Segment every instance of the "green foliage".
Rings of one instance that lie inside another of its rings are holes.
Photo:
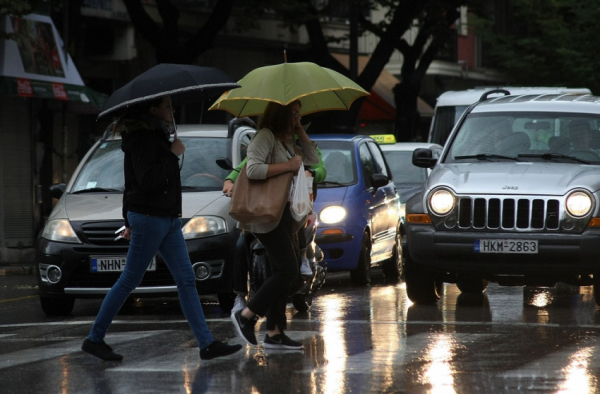
[[[488,50],[496,63],[496,67],[509,76],[512,84],[527,86],[551,86],[588,87],[596,94],[600,94],[600,58],[596,55],[600,44],[600,5],[597,0],[513,0],[509,13],[511,30],[504,32],[497,32],[492,19],[477,19],[475,26],[489,46]]]

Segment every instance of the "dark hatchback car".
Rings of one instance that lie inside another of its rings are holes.
[[[122,193],[124,189],[123,158],[120,139],[103,138],[94,145],[79,164],[68,185],[53,185],[53,195],[60,199],[53,210],[36,245],[36,264],[42,310],[49,315],[62,315],[71,313],[76,298],[102,298],[117,280],[125,265],[129,242],[123,239],[117,240],[115,232],[125,223],[122,217]],[[216,294],[222,309],[228,311],[233,307],[232,279],[233,253],[239,233],[235,221],[228,214],[230,199],[222,195],[223,180],[230,172],[217,166],[217,160],[227,158],[236,166],[245,156],[245,151],[255,130],[248,125],[233,123],[228,127],[224,125],[179,125],[178,136],[186,146],[181,172],[183,208],[182,216],[183,232],[195,274],[199,295]],[[177,288],[167,266],[157,255],[147,271],[140,286],[134,290],[131,297],[160,297],[177,295]]]

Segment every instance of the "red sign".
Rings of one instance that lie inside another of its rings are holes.
[[[18,95],[24,97],[33,97],[34,95],[33,89],[31,83],[29,79],[17,78],[17,87]]]
[[[53,92],[56,99],[63,100],[68,100],[68,97],[63,84],[61,83],[52,83]]]

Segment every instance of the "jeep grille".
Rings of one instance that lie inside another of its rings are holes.
[[[515,230],[558,230],[560,225],[560,202],[556,199],[545,199],[537,197],[524,198],[492,197],[459,197],[458,210],[458,226],[462,229],[492,229]]]

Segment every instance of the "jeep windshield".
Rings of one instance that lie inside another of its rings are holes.
[[[186,148],[182,159],[183,163],[180,173],[183,192],[221,191],[225,177],[229,176],[229,171],[220,168],[216,163],[216,159],[222,157],[228,157],[231,149],[231,139],[223,138],[193,137],[180,137]],[[69,193],[122,193],[124,189],[124,179],[123,166],[124,154],[121,148],[121,139],[102,141],[88,158],[74,183]]]
[[[600,116],[592,114],[536,112],[493,112],[489,113],[470,113],[449,142],[451,146],[443,161],[445,163],[504,161],[535,162],[552,162],[600,165]]]

